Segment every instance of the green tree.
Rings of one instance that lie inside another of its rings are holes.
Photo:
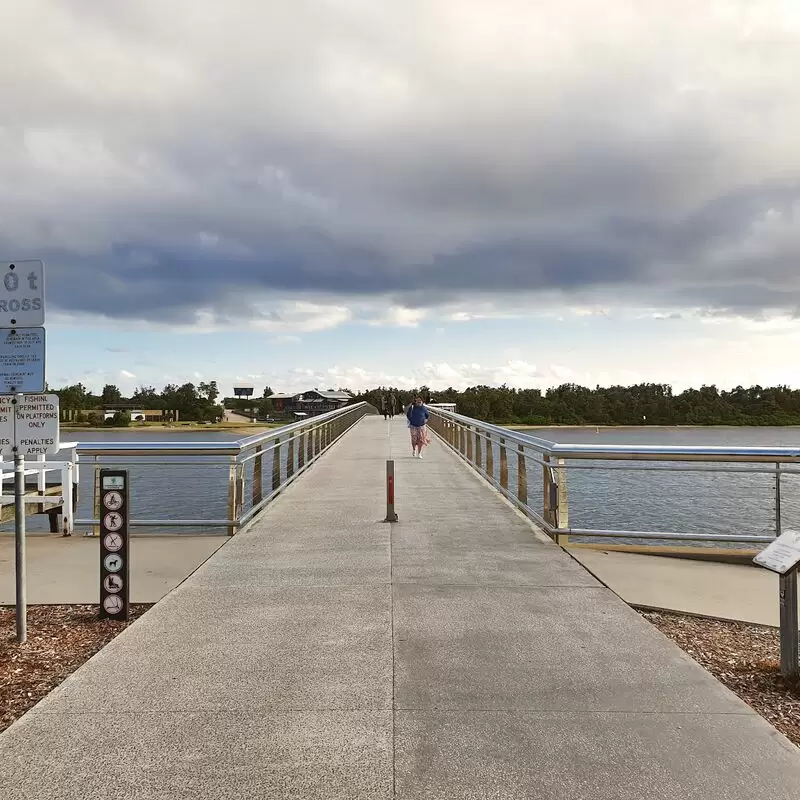
[[[109,384],[106,384],[103,389],[101,394],[101,398],[103,405],[112,405],[121,403],[123,399],[121,392],[117,386]]]

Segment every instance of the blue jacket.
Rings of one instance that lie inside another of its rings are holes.
[[[429,413],[427,409],[424,405],[420,406],[412,405],[407,412],[407,417],[412,427],[420,427],[426,424],[429,417]]]

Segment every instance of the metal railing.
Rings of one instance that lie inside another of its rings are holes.
[[[200,532],[226,531],[231,536],[246,525],[278,494],[304,472],[351,427],[369,411],[366,403],[358,403],[236,441],[136,441],[82,442],[77,445],[77,455],[85,465],[88,460],[94,471],[93,517],[75,519],[75,525],[90,526],[94,535],[99,535],[100,498],[99,483],[100,468],[112,466],[130,469],[132,486],[136,487],[131,499],[132,515],[129,526],[142,529],[196,529]],[[151,510],[160,502],[169,514],[152,516],[137,514],[137,506],[149,505]],[[204,513],[187,514],[185,506],[190,504]],[[188,477],[191,486],[181,486],[181,473],[184,480]],[[147,497],[148,486],[153,489]]]
[[[50,532],[56,532],[56,527],[65,535],[70,535],[73,529],[74,507],[78,499],[78,487],[79,475],[76,466],[77,459],[76,452],[78,442],[62,442],[60,449],[61,458],[47,461],[45,454],[26,459],[24,473],[26,477],[36,474],[36,484],[29,493],[26,480],[26,493],[22,501],[28,506],[38,506],[36,513],[52,515],[60,511],[62,521],[60,526],[55,526],[51,519]],[[14,461],[1,461],[0,466],[0,509],[4,506],[13,506],[15,501],[13,482],[14,478]],[[55,483],[48,481],[48,473],[59,472],[59,481]],[[58,490],[54,495],[47,492],[54,488]]]
[[[524,434],[441,409],[431,408],[429,425],[440,438],[559,544],[567,546],[571,537],[592,540],[634,540],[647,544],[657,540],[663,542],[743,543],[762,546],[771,543],[782,531],[782,478],[800,475],[800,448],[782,447],[726,447],[560,444]],[[746,476],[765,475],[773,477],[769,490],[775,500],[769,533],[711,533],[694,530],[687,532],[609,528],[571,527],[569,518],[568,472],[597,469],[619,473],[635,471],[686,473],[722,473]],[[531,489],[528,472],[537,469],[541,476],[541,493]]]

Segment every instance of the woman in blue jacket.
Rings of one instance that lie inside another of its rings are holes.
[[[412,457],[417,457],[422,458],[422,449],[429,444],[429,440],[427,428],[427,422],[429,418],[429,412],[424,406],[422,397],[417,397],[409,407],[406,413],[410,430],[412,446]]]

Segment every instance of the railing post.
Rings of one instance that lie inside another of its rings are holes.
[[[298,439],[298,471],[302,471],[305,464],[305,451],[306,431],[302,431]]]
[[[252,500],[253,506],[259,505],[263,498],[263,463],[262,446],[258,445],[255,449],[256,454],[253,460],[253,473]]]
[[[467,432],[467,460],[471,463],[473,463],[473,436],[472,429],[468,427]]]
[[[508,466],[507,451],[504,437],[499,439],[499,455],[500,461],[499,474],[500,484],[502,488],[508,490]]]
[[[233,536],[237,530],[242,508],[243,482],[243,466],[232,459],[229,469],[228,506],[228,518],[233,524],[229,525],[227,530],[229,536]]]
[[[306,460],[309,464],[313,459],[313,442],[314,432],[313,427],[308,433],[306,437]]]
[[[557,470],[558,482],[557,488],[558,494],[558,505],[556,515],[556,525],[560,528],[565,529],[569,528],[568,476],[564,458],[558,458],[557,461],[558,466]],[[569,542],[569,538],[568,534],[559,534],[557,541],[561,546],[568,546]]]
[[[94,482],[93,505],[93,519],[99,519],[101,512],[100,467],[97,455],[94,458]],[[91,535],[99,538],[100,534],[100,529],[99,524],[93,525]]]
[[[479,471],[483,469],[482,458],[482,448],[481,437],[480,432],[476,430],[475,435],[475,464]]]
[[[493,442],[491,434],[487,433],[486,436],[486,472],[493,480],[494,478]]]
[[[520,504],[527,505],[527,478],[525,454],[523,445],[519,445],[517,456],[518,479],[517,484],[517,494]]]
[[[459,450],[462,455],[466,457],[466,430],[463,424],[459,426],[458,436],[459,438]]]
[[[290,434],[287,440],[287,449],[286,472],[286,476],[287,480],[293,476],[294,472],[294,434]]]
[[[274,440],[274,447],[272,451],[272,491],[275,492],[280,488],[281,482],[281,442],[279,437]]]
[[[73,503],[73,469],[75,468],[71,462],[61,470],[62,506],[62,535],[65,537],[71,536],[73,531],[74,508]]]

